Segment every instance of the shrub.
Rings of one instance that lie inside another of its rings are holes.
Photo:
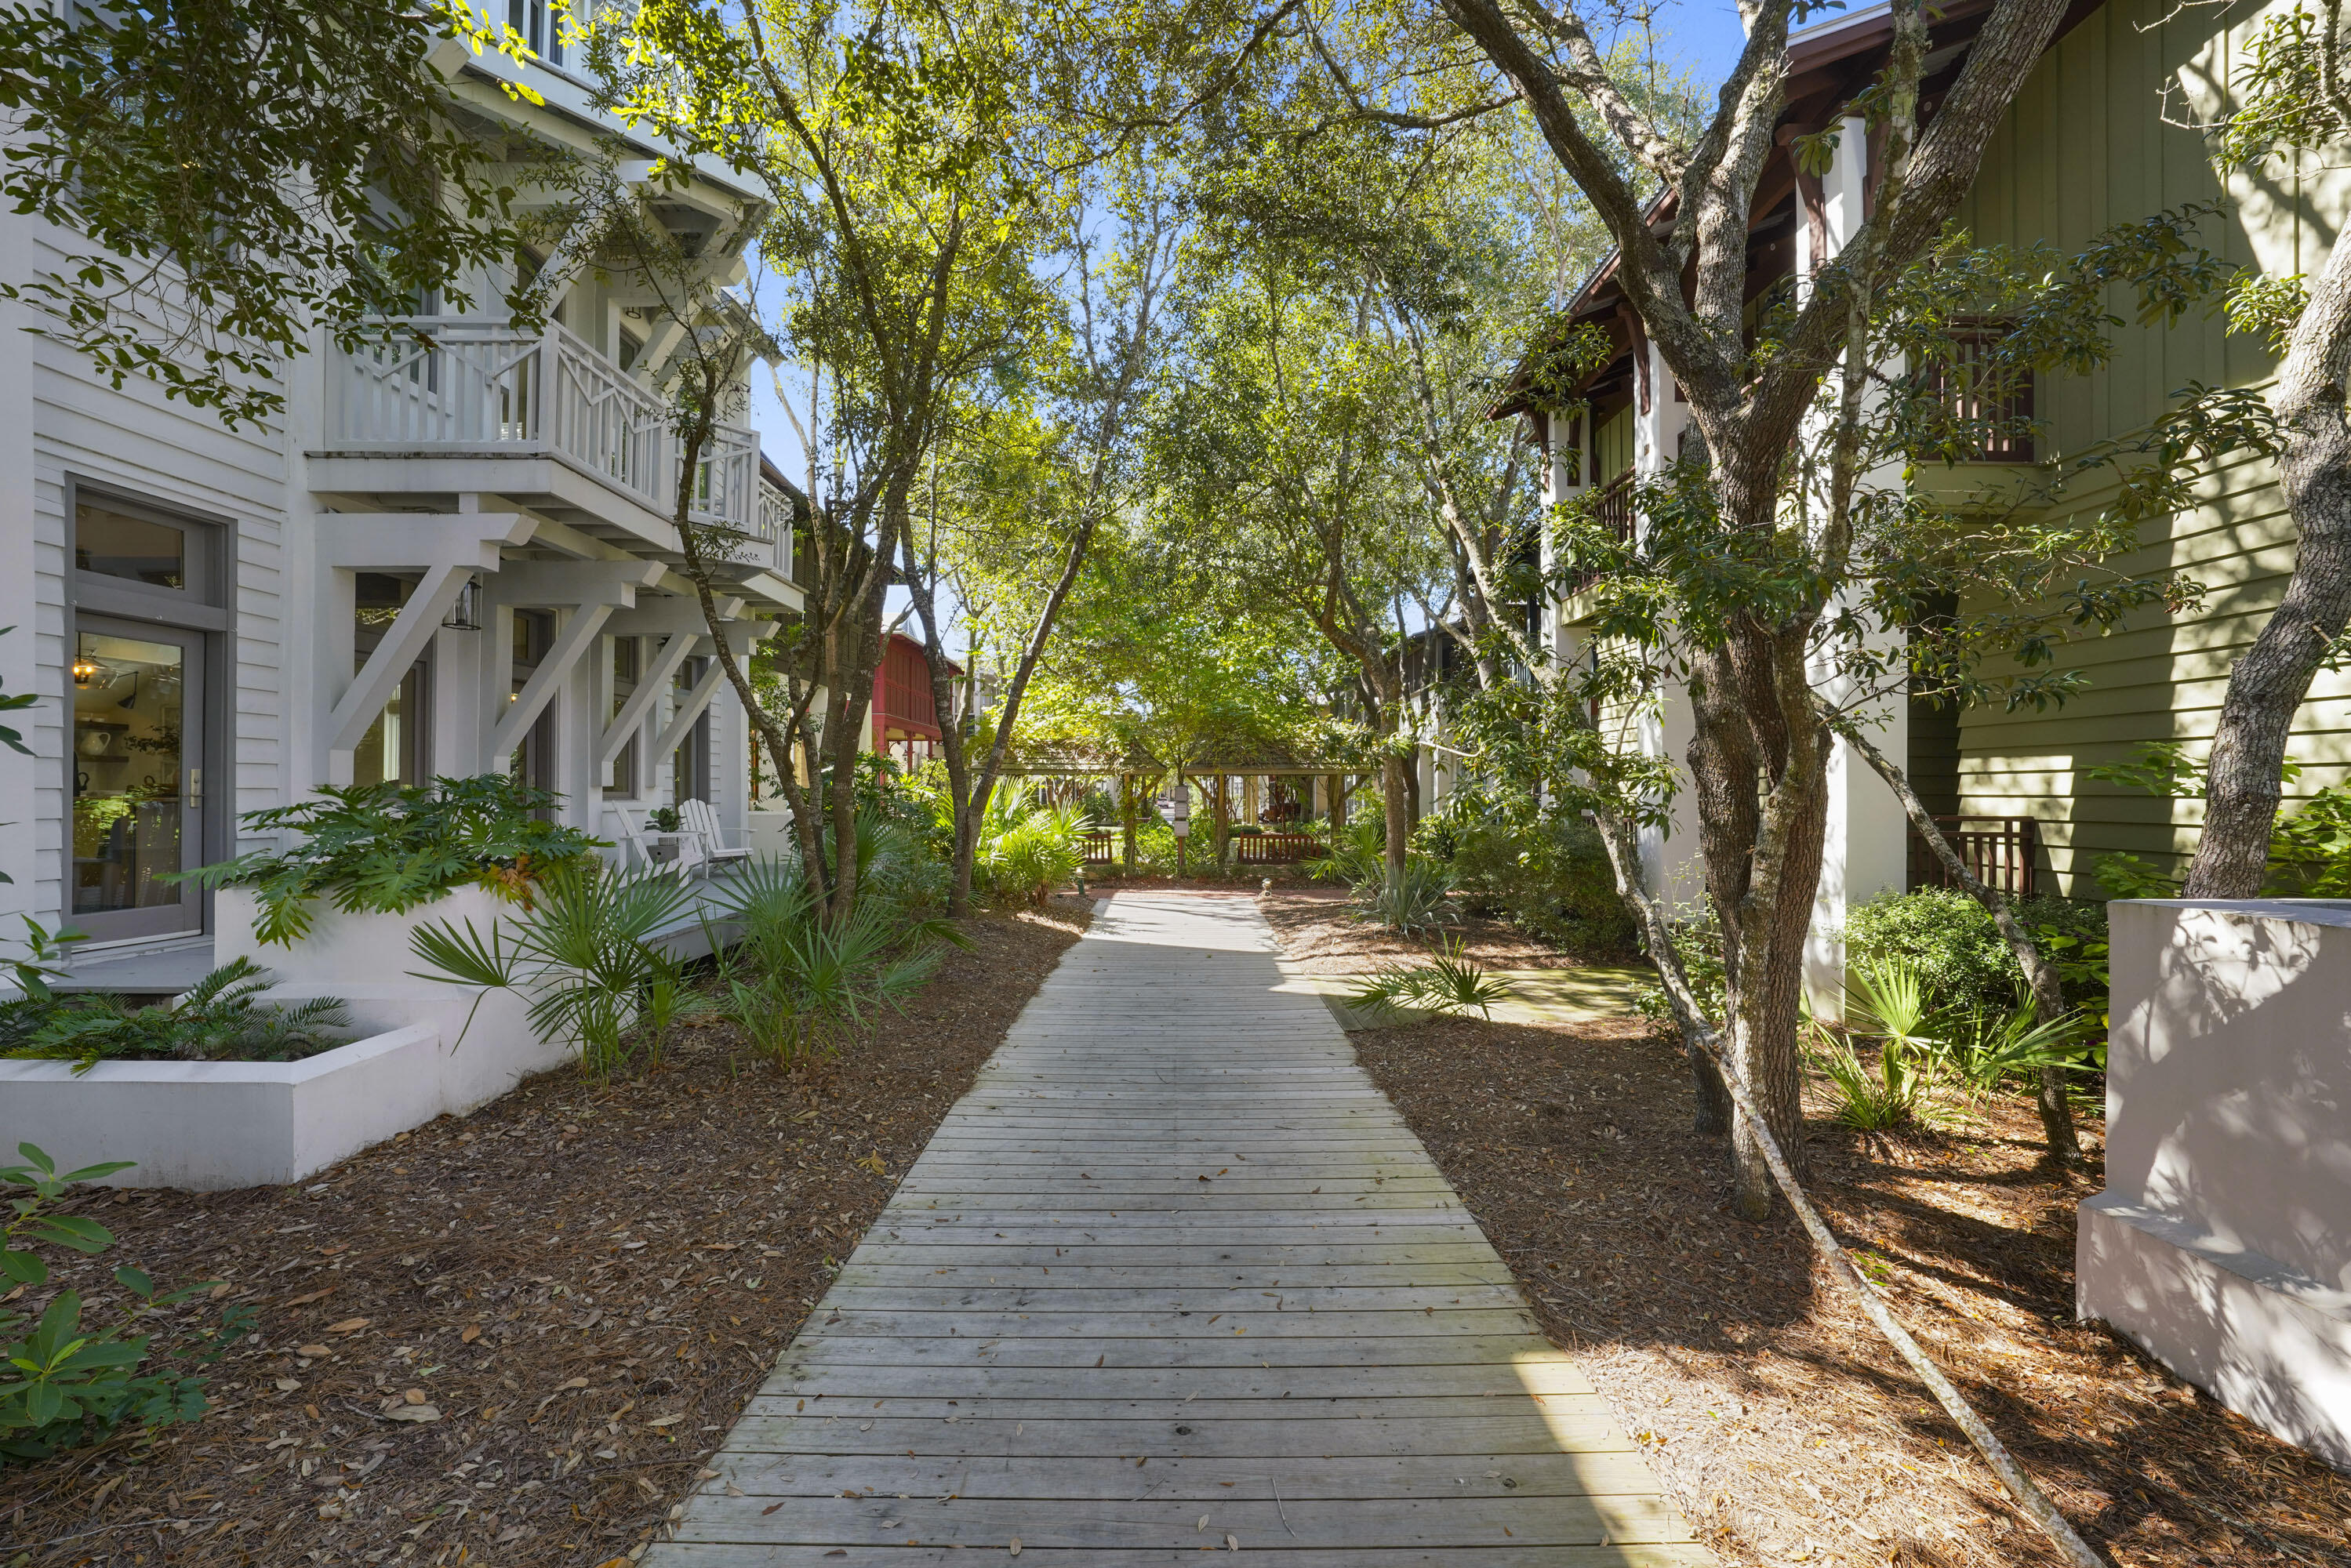
[[[258,852],[181,874],[210,887],[250,886],[261,907],[256,933],[262,942],[290,946],[312,925],[311,900],[323,896],[342,912],[402,913],[434,901],[455,886],[477,883],[528,908],[540,882],[601,843],[583,831],[545,820],[560,797],[495,773],[465,779],[439,778],[429,786],[404,787],[392,782],[319,790],[319,800],[244,815],[246,833],[298,832],[304,841],[291,849]]]
[[[1464,904],[1475,912],[1494,914],[1526,932],[1574,953],[1618,956],[1635,949],[1637,931],[1615,888],[1614,873],[1595,829],[1580,819],[1516,831],[1499,822],[1461,823],[1451,831],[1455,885]]]
[[[251,1307],[227,1306],[214,1327],[183,1330],[162,1315],[219,1285],[211,1280],[160,1293],[143,1271],[122,1266],[112,1276],[131,1299],[113,1322],[94,1321],[78,1291],[59,1291],[37,1318],[0,1304],[0,1459],[23,1463],[102,1440],[130,1422],[147,1429],[199,1419],[209,1408],[204,1371],[256,1325]],[[48,1212],[69,1186],[129,1168],[131,1162],[111,1162],[60,1174],[46,1152],[26,1142],[18,1145],[25,1164],[0,1169],[0,1185],[14,1188],[8,1206],[13,1217],[0,1223],[0,1278],[18,1290],[47,1283],[48,1266],[33,1247],[42,1244],[95,1256],[113,1245],[113,1235],[92,1218]]]
[[[2105,903],[2050,897],[2020,901],[2015,911],[2046,959],[2056,967],[2068,1007],[2105,1021],[2109,1001],[2108,916]]]
[[[1725,1019],[1727,980],[1723,964],[1720,925],[1709,904],[1702,904],[1678,911],[1672,921],[1676,946],[1697,1006],[1708,1020],[1719,1029]],[[1641,988],[1635,998],[1635,1010],[1657,1027],[1670,1030],[1676,1026],[1662,983]]]
[[[351,1021],[340,999],[321,997],[289,1007],[258,1000],[270,983],[269,972],[241,956],[209,972],[170,1007],[129,1008],[114,996],[94,996],[76,1004],[53,998],[45,1004],[46,1016],[23,1034],[23,1041],[5,1053],[13,1058],[71,1060],[78,1076],[105,1060],[278,1061],[298,1060],[345,1044]]]
[[[2024,976],[1989,912],[1969,895],[1956,888],[1924,888],[1907,894],[1882,895],[1851,910],[1844,933],[1847,965],[1853,969],[1900,963],[1915,967],[1935,1005],[1974,1012],[2007,1012],[2025,987]],[[2069,1006],[2105,1009],[2106,919],[2104,905],[2052,898],[2016,901],[2013,911],[2048,958],[2057,966]]]
[[[1135,872],[1140,874],[1174,875],[1177,865],[1177,844],[1172,827],[1155,815],[1146,815],[1138,823],[1136,836]],[[1197,863],[1186,849],[1186,862],[1187,868]]]

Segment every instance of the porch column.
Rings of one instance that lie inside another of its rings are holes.
[[[1651,892],[1679,911],[1695,912],[1704,904],[1705,886],[1696,809],[1685,762],[1695,732],[1694,714],[1687,689],[1679,683],[1658,676],[1655,708],[1641,716],[1637,741],[1644,754],[1673,761],[1680,784],[1666,828],[1644,828],[1639,834],[1645,879]],[[1644,480],[1663,474],[1678,460],[1689,411],[1660,354],[1636,326],[1635,330],[1634,474]],[[1646,533],[1646,520],[1636,514],[1634,522],[1636,538]]]
[[[608,725],[597,710],[603,638],[612,615],[635,607],[639,591],[658,581],[665,570],[660,561],[623,560],[516,562],[500,585],[500,599],[507,606],[552,609],[559,612],[553,644],[529,679],[496,718],[484,747],[486,757],[501,760],[511,754],[543,712],[556,713],[554,789],[564,798],[561,814],[566,822],[595,832],[601,817],[601,774],[595,763],[600,741]]]
[[[501,549],[527,542],[537,525],[522,514],[473,510],[466,496],[455,514],[328,514],[316,519],[316,601],[323,608],[326,633],[316,642],[325,666],[317,685],[329,708],[319,730],[322,752],[310,765],[313,779],[341,787],[352,781],[355,747],[410,668],[430,645],[441,654],[434,676],[434,704],[462,711],[469,706],[467,687],[479,687],[483,633],[446,631],[439,624],[475,575],[490,580],[501,570]],[[363,571],[422,571],[422,580],[363,667],[355,670],[355,574]],[[457,770],[468,760],[462,747],[451,759]],[[307,782],[292,795],[308,793]]]
[[[1825,849],[1813,921],[1805,946],[1805,988],[1814,1011],[1825,1019],[1842,1019],[1845,976],[1844,930],[1853,907],[1884,893],[1903,891],[1907,879],[1908,824],[1893,792],[1845,741],[1837,740],[1828,761]],[[1799,287],[1807,289],[1813,270],[1837,254],[1864,222],[1868,152],[1867,123],[1857,116],[1844,118],[1831,166],[1813,188],[1802,189],[1797,242]],[[1908,757],[1908,703],[1899,694],[1862,718],[1878,747],[1906,768]],[[1890,489],[1902,483],[1898,468],[1888,465],[1865,476],[1866,486]],[[1871,639],[1887,653],[1896,653],[1907,635],[1901,628],[1881,629]],[[1834,672],[1822,668],[1814,678],[1831,700],[1850,695]],[[1886,369],[1899,374],[1897,361]]]
[[[1546,581],[1552,580],[1558,566],[1557,531],[1552,509],[1575,500],[1596,485],[1596,455],[1593,450],[1593,421],[1589,410],[1569,418],[1554,413],[1540,416],[1546,459],[1543,471],[1544,516],[1541,538],[1541,563]],[[1553,593],[1548,596],[1542,632],[1544,643],[1555,664],[1564,664],[1577,655],[1579,643],[1568,624],[1564,594]]]

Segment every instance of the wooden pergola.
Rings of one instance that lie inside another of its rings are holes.
[[[1371,770],[1358,757],[1302,756],[1281,747],[1256,746],[1213,748],[1174,764],[1142,749],[1091,751],[1074,747],[1040,747],[1019,752],[1004,769],[1005,776],[1043,779],[1102,780],[1115,785],[1123,803],[1138,781],[1155,781],[1173,776],[1202,783],[1212,802],[1225,806],[1228,822],[1237,808],[1243,820],[1253,822],[1262,817],[1276,781],[1301,780],[1299,806],[1303,816],[1326,816],[1335,823],[1345,821],[1347,800],[1355,779],[1369,777]],[[1319,784],[1322,810],[1314,810]],[[1232,786],[1238,785],[1239,800],[1233,800]]]

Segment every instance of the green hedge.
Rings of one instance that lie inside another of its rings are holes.
[[[1568,951],[1593,956],[1625,956],[1635,950],[1635,930],[1614,887],[1613,873],[1595,829],[1581,821],[1518,832],[1497,823],[1458,821],[1443,824],[1442,839],[1448,841],[1457,897],[1473,912],[1496,915]],[[1426,819],[1416,829],[1416,843],[1438,839]]]
[[[1853,908],[1844,930],[1848,967],[1900,960],[1916,967],[1937,1005],[1993,1011],[2013,1006],[2024,978],[1989,911],[1958,889],[1930,888],[1900,894],[1886,894]],[[2105,999],[2105,905],[2055,898],[2018,900],[2014,910],[2046,954],[2058,963],[2070,1003],[2103,1010]]]

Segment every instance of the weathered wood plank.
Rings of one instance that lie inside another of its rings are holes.
[[[1207,1416],[1169,1423],[1096,1419],[1023,1421],[898,1419],[883,1411],[849,1417],[745,1416],[729,1435],[727,1449],[785,1453],[1083,1456],[1245,1458],[1313,1455],[1328,1458],[1403,1455],[1499,1456],[1559,1451],[1632,1450],[1603,1406],[1555,1415],[1524,1413],[1429,1419],[1344,1417],[1308,1427],[1290,1420],[1210,1420]]]
[[[1708,1568],[1717,1561],[1709,1551],[1694,1543],[1585,1546],[1537,1545],[1522,1547],[1507,1541],[1499,1546],[1316,1550],[1284,1550],[1281,1568]],[[924,1568],[935,1564],[969,1568],[964,1546],[861,1546],[782,1545],[701,1542],[654,1547],[643,1561],[651,1568]],[[1166,1549],[1083,1548],[1024,1550],[1023,1567],[1033,1560],[1042,1568],[1165,1568],[1172,1560]],[[984,1543],[1003,1551],[1005,1542]]]
[[[971,1261],[950,1264],[909,1264],[861,1261],[845,1268],[834,1281],[842,1288],[907,1288],[948,1282],[1030,1283],[1056,1287],[1170,1289],[1199,1287],[1203,1276],[1225,1288],[1260,1289],[1279,1287],[1285,1281],[1302,1286],[1377,1287],[1382,1286],[1509,1285],[1510,1274],[1502,1266],[1477,1263],[1301,1263],[1255,1265],[1244,1270],[1209,1270],[1200,1259],[1187,1264],[1158,1261],[1131,1265],[1102,1265],[1084,1256],[1057,1259],[1048,1251],[1019,1262]]]
[[[1432,1420],[1441,1418],[1486,1418],[1498,1409],[1531,1406],[1547,1417],[1606,1417],[1606,1409],[1593,1394],[1430,1393],[1416,1396],[1384,1397],[1367,1390],[1317,1398],[1287,1397],[1288,1391],[1255,1398],[1197,1399],[1191,1396],[1124,1400],[1080,1393],[1085,1380],[1072,1368],[1050,1395],[1035,1398],[847,1396],[836,1398],[798,1391],[798,1380],[778,1391],[756,1394],[747,1406],[747,1415],[781,1417],[793,1416],[861,1421],[884,1416],[901,1421],[1028,1423],[1066,1421],[1138,1422],[1163,1427],[1205,1418],[1218,1421]]]
[[[1343,1539],[1351,1534],[1394,1545],[1462,1546],[1515,1542],[1549,1545],[1595,1545],[1609,1541],[1646,1543],[1686,1542],[1689,1532],[1653,1495],[1491,1497],[1468,1509],[1452,1500],[1372,1499],[1343,1501],[1222,1499],[1209,1502],[1158,1497],[1111,1502],[1071,1499],[1040,1501],[986,1498],[797,1498],[772,1513],[758,1496],[700,1498],[678,1539],[778,1544],[1003,1543],[1014,1535],[1046,1547],[1152,1547],[1187,1551],[1232,1534],[1245,1550],[1280,1547],[1287,1541]]]
[[[1637,1453],[1522,1454],[1505,1460],[1466,1467],[1456,1458],[1419,1456],[1334,1459],[1287,1457],[1234,1461],[1203,1458],[1151,1460],[1139,1467],[1132,1459],[1105,1457],[1038,1458],[880,1456],[726,1456],[714,1461],[719,1491],[730,1485],[754,1497],[833,1496],[856,1489],[886,1498],[954,1493],[964,1498],[1132,1500],[1180,1484],[1185,1491],[1245,1500],[1319,1499],[1422,1498],[1455,1500],[1526,1495],[1603,1495],[1654,1492],[1655,1479]]]
[[[945,1365],[1154,1367],[1468,1366],[1554,1353],[1546,1341],[1523,1333],[1501,1336],[1359,1336],[1350,1339],[1259,1336],[1176,1341],[1152,1338],[1064,1336],[991,1340],[980,1337],[935,1339],[843,1334],[795,1342],[787,1354],[812,1364],[941,1364]]]
[[[977,1281],[910,1287],[848,1285],[838,1281],[826,1299],[836,1312],[1035,1312],[1162,1314],[1188,1312],[1259,1316],[1267,1312],[1444,1312],[1458,1308],[1521,1311],[1521,1300],[1514,1284],[1357,1287],[1307,1284],[1254,1287],[1207,1278],[1186,1286],[1153,1288],[1128,1282],[1098,1286],[1032,1278],[993,1284]]]
[[[1436,1366],[1306,1367],[1094,1368],[1088,1361],[1038,1367],[979,1366],[956,1381],[956,1395],[979,1413],[1002,1414],[991,1400],[1060,1397],[1077,1392],[1094,1399],[1159,1399],[1178,1406],[1195,1401],[1215,1404],[1219,1413],[1234,1413],[1227,1400],[1322,1400],[1329,1398],[1581,1395],[1593,1392],[1581,1370],[1562,1357],[1548,1362]],[[801,1358],[796,1350],[760,1389],[759,1396],[862,1401],[932,1398],[940,1391],[935,1366],[844,1364]]]
[[[1040,991],[971,1092],[956,1103],[709,1466],[714,1473],[644,1568],[905,1568],[1023,1542],[1023,1559],[1077,1568],[1124,1568],[1210,1547],[1282,1552],[1286,1567],[1695,1568],[1708,1562],[1579,1368],[1541,1338],[1510,1273],[1399,1115],[1364,1076],[1319,995],[1287,982],[1249,900],[1121,897]]]

